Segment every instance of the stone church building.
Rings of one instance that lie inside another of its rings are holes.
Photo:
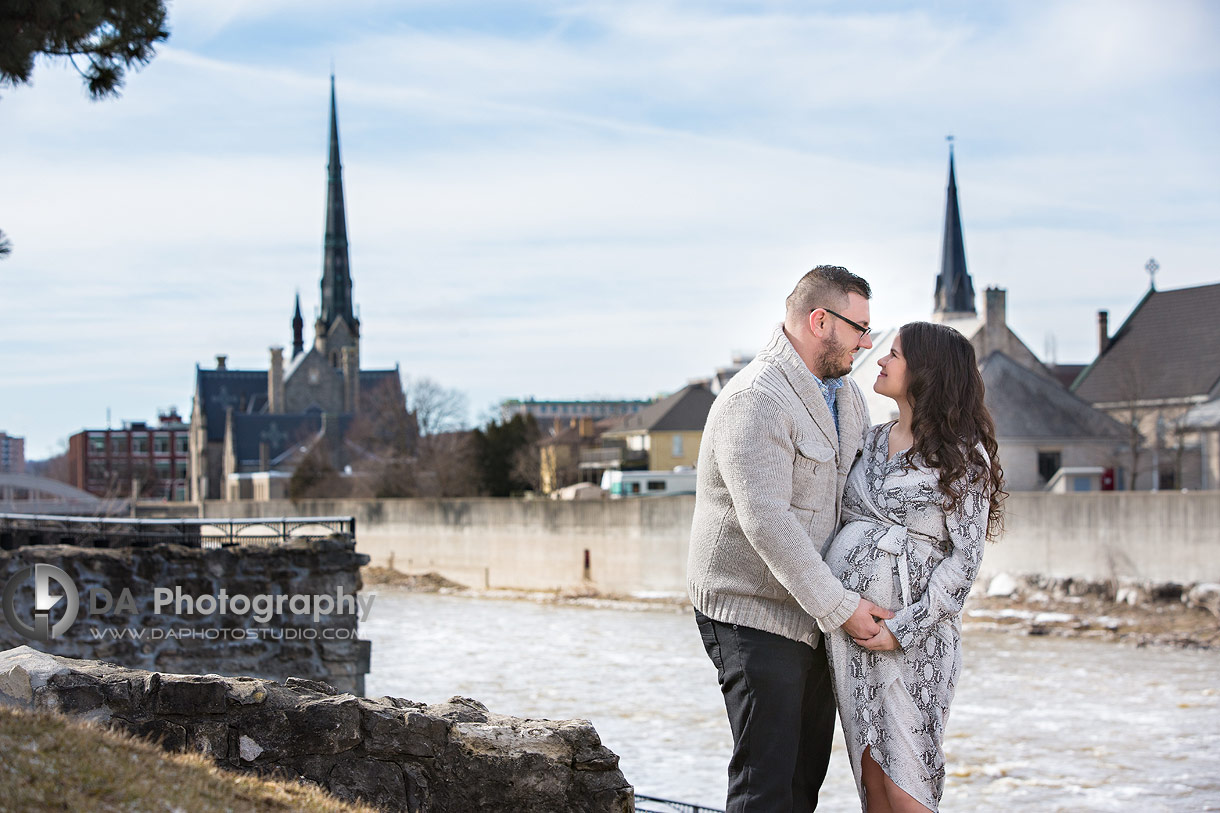
[[[994,419],[1009,491],[1041,490],[1054,482],[1061,468],[1071,490],[1100,485],[1102,471],[1115,468],[1125,431],[1114,419],[1067,389],[1053,370],[1044,365],[1007,324],[1006,289],[990,287],[984,291],[984,312],[978,314],[973,280],[967,270],[953,154],[951,146],[940,272],[936,278],[931,321],[947,324],[962,333],[974,347],[986,389],[986,404]],[[877,360],[889,353],[898,327],[873,332],[873,348],[858,352],[851,376],[863,390],[874,424],[898,417],[895,402],[872,391],[878,370]]]
[[[268,370],[239,370],[227,368],[226,356],[219,355],[214,370],[197,367],[189,446],[192,500],[281,497],[285,482],[303,455],[321,441],[326,443],[335,468],[341,470],[348,456],[347,432],[360,415],[389,408],[406,411],[399,369],[365,370],[360,368],[360,323],[354,312],[341,166],[334,80],[331,76],[328,175],[321,300],[312,340],[306,348],[299,294],[292,322],[292,354],[286,359],[283,347],[271,347]]]

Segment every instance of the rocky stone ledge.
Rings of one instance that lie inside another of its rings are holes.
[[[0,703],[62,712],[122,729],[159,742],[167,750],[196,749],[231,769],[313,781],[343,799],[359,800],[389,811],[590,811],[631,811],[633,791],[618,767],[618,756],[602,745],[593,725],[581,720],[553,721],[516,718],[492,713],[477,701],[459,697],[433,706],[389,696],[373,700],[342,694],[324,683],[288,677],[284,684],[253,678],[162,674],[99,662],[55,656],[24,646],[0,652]]]

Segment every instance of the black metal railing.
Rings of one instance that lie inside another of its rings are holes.
[[[246,545],[276,545],[294,541],[342,536],[348,539],[355,539],[355,517],[288,517],[185,519],[145,519],[0,513],[0,549],[9,550],[22,546],[61,544],[100,548],[145,547],[167,543],[199,548],[216,548]]]
[[[724,813],[722,809],[702,806],[696,804],[637,794],[635,796],[635,810],[639,813]]]

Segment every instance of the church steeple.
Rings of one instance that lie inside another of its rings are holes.
[[[355,334],[357,330],[357,323],[353,312],[352,293],[340,155],[334,80],[332,73],[331,82],[329,152],[323,275],[321,285],[321,307],[320,320],[328,330],[338,318],[343,318]]]
[[[294,359],[302,353],[304,349],[304,342],[303,335],[304,323],[301,311],[299,292],[298,290],[295,300],[295,310],[292,322],[293,334],[293,347],[292,358]]]
[[[950,136],[949,176],[940,272],[937,278],[934,299],[934,317],[941,319],[976,315],[975,296],[972,280],[967,270],[956,183],[952,140]]]

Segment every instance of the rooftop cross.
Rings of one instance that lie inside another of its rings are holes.
[[[1150,288],[1155,291],[1155,276],[1160,266],[1154,258],[1150,258],[1144,267],[1150,278]]]

